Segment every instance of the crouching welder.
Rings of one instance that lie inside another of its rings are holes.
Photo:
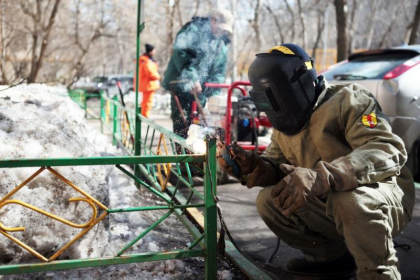
[[[414,185],[412,177],[405,164],[407,156],[403,141],[392,132],[387,118],[374,98],[366,89],[357,84],[331,85],[321,76],[317,76],[312,60],[304,50],[294,44],[285,44],[273,48],[267,53],[258,54],[249,70],[249,77],[252,87],[250,94],[258,110],[266,113],[274,129],[270,144],[262,157],[245,151],[236,145],[230,151],[241,171],[238,177],[249,188],[256,186],[264,187],[258,195],[256,205],[260,215],[269,228],[280,238],[292,247],[303,251],[304,257],[291,259],[287,266],[288,270],[307,274],[342,273],[354,271],[357,265],[358,279],[401,279],[396,251],[393,245],[393,237],[400,233],[411,219],[414,202]],[[232,173],[232,168],[223,157],[218,157],[219,164],[228,172]]]

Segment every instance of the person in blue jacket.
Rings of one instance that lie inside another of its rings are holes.
[[[223,83],[225,80],[229,39],[229,34],[232,33],[233,17],[229,11],[225,10],[219,10],[208,17],[194,17],[191,21],[184,25],[177,35],[173,47],[173,53],[164,76],[163,87],[172,92],[171,103],[173,126],[173,132],[186,139],[189,125],[191,124],[191,104],[195,99],[194,94],[196,94],[202,106],[206,104],[206,98],[219,93],[219,91],[214,89],[204,87],[205,82],[216,83]],[[178,99],[181,109],[177,104],[176,99]]]

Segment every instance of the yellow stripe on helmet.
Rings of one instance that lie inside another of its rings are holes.
[[[295,55],[295,53],[291,50],[288,48],[284,46],[277,46],[272,48],[267,52],[270,53],[275,50],[282,52],[284,54],[288,54]]]
[[[307,70],[311,70],[313,68],[312,63],[311,61],[307,61],[306,63],[305,61],[305,64],[307,68]]]

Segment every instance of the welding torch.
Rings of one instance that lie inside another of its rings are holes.
[[[241,170],[237,162],[235,161],[234,156],[232,152],[232,147],[223,143],[219,138],[217,142],[217,147],[218,155],[220,156],[226,161],[227,165],[231,167],[232,171],[232,176],[233,174],[236,178],[240,178],[241,174]]]

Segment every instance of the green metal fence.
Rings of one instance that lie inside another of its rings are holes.
[[[85,117],[89,119],[99,119],[100,117],[95,114],[92,109],[95,109],[88,106],[88,99],[91,98],[96,98],[101,97],[97,94],[87,93],[87,91],[83,89],[71,89],[73,90],[68,90],[68,94],[70,98],[80,106],[85,112]]]
[[[7,265],[0,266],[0,274],[13,274],[119,264],[201,256],[205,257],[205,279],[215,279],[217,270],[216,263],[217,221],[216,204],[214,198],[216,190],[216,144],[214,139],[207,142],[207,154],[190,154],[184,139],[138,114],[137,116],[125,108],[115,99],[101,97],[101,117],[103,128],[112,131],[114,141],[124,147],[129,153],[134,153],[135,141],[130,135],[139,133],[138,144],[142,154],[138,156],[79,158],[33,159],[0,160],[0,168],[35,167],[41,167],[36,173],[25,181],[14,190],[0,200],[0,210],[3,204],[11,203],[12,195],[45,170],[62,180],[81,194],[83,199],[96,209],[98,216],[82,229],[78,237],[60,249],[51,257],[39,256],[33,249],[25,247],[22,240],[16,240],[13,236],[13,229],[7,228],[0,223],[0,233],[19,245],[43,261],[38,263]],[[109,209],[88,194],[89,190],[82,191],[52,168],[58,166],[78,166],[80,165],[113,165],[136,182],[142,188],[153,193],[167,205],[161,206],[135,207],[120,209]],[[108,215],[117,215],[124,212],[161,210],[168,210],[164,215],[138,236],[127,244],[112,256],[105,256],[101,258],[69,260],[56,260],[59,255]],[[171,215],[176,215],[191,234],[195,240],[189,247],[182,250],[136,254],[125,254],[126,251]],[[192,211],[201,208],[204,213],[204,231],[200,232],[189,220],[184,213]],[[204,193],[200,193],[194,187],[191,175],[192,169],[204,175]],[[182,186],[188,187],[190,195],[186,199],[176,192]],[[135,165],[135,172],[128,169],[122,165]],[[198,198],[200,202],[190,203],[193,197]],[[167,184],[170,176],[174,180],[172,185]],[[137,129],[132,125],[137,122]],[[198,244],[200,248],[195,249]]]

